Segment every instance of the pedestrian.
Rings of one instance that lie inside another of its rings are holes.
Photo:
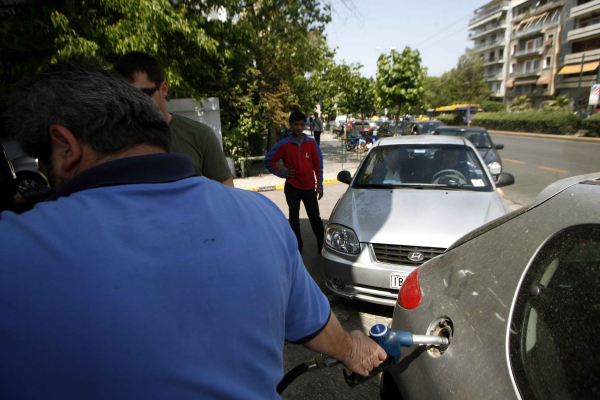
[[[323,130],[323,123],[321,119],[320,120],[319,115],[316,111],[314,114],[314,118],[312,121],[311,127],[311,131],[313,131],[313,133],[315,140],[320,147],[320,139],[321,133]]]
[[[300,202],[304,204],[313,232],[317,240],[318,253],[321,254],[323,245],[324,229],[320,215],[318,202],[323,196],[323,163],[321,151],[315,140],[303,133],[305,116],[302,112],[292,112],[289,118],[290,127],[292,131],[292,135],[285,139],[278,142],[269,152],[265,158],[264,163],[267,169],[276,176],[286,179],[284,190],[286,199],[289,209],[289,223],[297,238],[298,248],[301,254],[303,249],[299,218]],[[286,171],[280,170],[276,163],[282,159]],[[315,176],[317,184],[315,188]]]
[[[161,65],[157,59],[143,52],[130,52],[118,59],[114,65],[114,69],[126,78],[135,86],[151,97],[163,115],[172,132],[170,152],[182,153],[191,156],[194,161],[194,170],[197,174],[222,183],[228,186],[234,187],[232,174],[222,150],[221,145],[216,135],[210,127],[197,121],[167,112],[166,107],[166,97],[168,93],[168,84],[165,80]]]
[[[36,158],[56,190],[49,200],[20,215],[7,211],[0,214],[0,254],[2,278],[0,282],[0,354],[0,388],[4,398],[37,399],[159,399],[238,398],[277,399],[276,387],[283,377],[283,341],[304,344],[307,348],[338,358],[347,368],[364,376],[387,356],[384,350],[359,332],[346,333],[330,309],[329,303],[302,263],[293,233],[280,210],[261,194],[233,189],[193,173],[193,160],[186,154],[169,153],[171,135],[167,123],[150,98],[110,71],[80,63],[58,63],[19,84],[13,91],[6,119],[7,129],[27,154]]]

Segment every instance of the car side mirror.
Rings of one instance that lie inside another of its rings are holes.
[[[351,173],[348,171],[340,171],[337,176],[337,180],[343,183],[350,184],[352,178],[351,177]]]
[[[509,173],[500,173],[498,176],[497,182],[496,183],[496,187],[499,188],[511,185],[515,183],[515,181],[513,175]]]
[[[504,145],[502,144],[496,144],[495,146],[496,150],[500,150],[504,149]]]

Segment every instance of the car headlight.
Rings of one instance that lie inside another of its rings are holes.
[[[492,162],[493,163],[488,164],[488,168],[491,174],[496,175],[501,173],[502,169],[502,167],[500,163],[496,161]]]
[[[345,253],[354,254],[358,254],[360,251],[360,245],[357,236],[353,230],[344,226],[334,224],[330,224],[326,226],[325,241],[327,245],[334,249]]]

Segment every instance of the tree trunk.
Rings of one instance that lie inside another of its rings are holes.
[[[272,129],[268,131],[267,150],[267,152],[271,150],[275,145],[277,142],[277,131],[276,129]]]
[[[396,124],[395,122],[394,132],[394,136],[397,136],[397,132],[399,124],[399,121],[400,107],[398,107],[398,110],[396,114],[395,120]]]

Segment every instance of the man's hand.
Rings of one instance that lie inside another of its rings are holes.
[[[386,352],[374,341],[366,336],[360,330],[355,330],[350,333],[352,344],[351,350],[347,357],[343,360],[339,360],[347,369],[363,376],[367,376],[371,370],[377,367],[388,357]]]
[[[296,171],[292,168],[286,170],[286,178],[289,178],[293,177]]]
[[[320,201],[323,196],[323,189],[316,189],[316,193],[318,194],[318,201],[319,199]]]
[[[347,369],[360,375],[367,376],[369,372],[387,358],[387,353],[374,341],[366,336],[361,332],[357,330],[350,333],[346,332],[339,322],[335,315],[331,313],[329,321],[323,330],[313,340],[303,345],[314,351],[328,355],[340,361]]]

